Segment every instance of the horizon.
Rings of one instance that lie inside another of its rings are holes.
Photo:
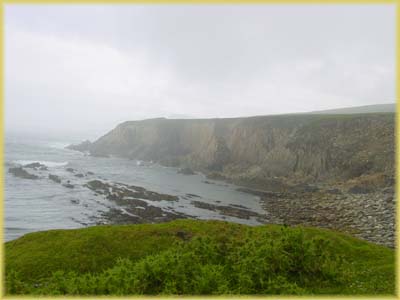
[[[391,103],[374,104],[358,106],[341,107],[329,108],[322,110],[291,113],[281,113],[266,115],[233,116],[224,118],[213,117],[205,118],[174,118],[159,116],[161,117],[156,117],[133,120],[125,120],[121,122],[115,124],[111,127],[104,131],[94,130],[62,131],[36,131],[8,129],[5,130],[5,137],[16,136],[28,136],[46,138],[51,138],[55,139],[64,140],[68,138],[75,143],[81,142],[85,140],[88,140],[92,142],[96,140],[115,128],[117,126],[125,122],[138,121],[138,122],[142,121],[158,119],[179,120],[203,120],[224,119],[247,118],[257,117],[280,116],[290,115],[309,114],[314,114],[325,111],[345,109],[360,108],[378,106],[393,105],[396,111],[397,103],[395,102]],[[371,112],[374,113],[392,113],[390,112]],[[65,136],[62,137],[58,136],[61,134]]]
[[[83,131],[103,132],[126,120],[140,120],[159,117],[174,118],[224,118],[297,113],[395,102],[395,6],[389,4],[373,5],[206,5],[19,5],[8,4],[5,9],[5,130],[31,131],[78,132]]]

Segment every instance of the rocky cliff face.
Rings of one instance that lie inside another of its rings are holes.
[[[251,184],[267,188],[276,187],[282,184],[293,184],[317,182],[344,181],[364,175],[380,173],[390,177],[394,174],[394,133],[395,115],[391,112],[377,114],[343,115],[287,115],[224,119],[200,119],[186,120],[154,119],[142,121],[133,121],[122,123],[88,147],[92,155],[115,155],[133,159],[150,160],[169,166],[188,167],[244,184]]]

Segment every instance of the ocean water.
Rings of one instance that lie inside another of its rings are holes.
[[[185,213],[200,219],[218,219],[253,225],[260,224],[253,216],[247,219],[222,215],[216,211],[198,208],[191,204],[191,200],[184,196],[189,193],[201,196],[193,200],[219,205],[241,205],[252,211],[267,214],[261,207],[259,197],[236,190],[237,186],[219,181],[207,180],[203,174],[189,175],[178,174],[178,169],[165,167],[156,164],[146,165],[139,165],[137,161],[113,157],[109,158],[92,157],[76,151],[65,149],[66,145],[81,141],[75,138],[34,137],[36,136],[6,134],[5,141],[5,237],[7,241],[17,238],[27,233],[51,229],[59,229],[78,228],[96,224],[100,215],[117,205],[106,199],[101,195],[96,195],[83,185],[88,181],[96,179],[106,181],[123,183],[143,187],[149,190],[161,193],[179,196],[179,201],[174,202],[166,201],[159,201],[150,204],[168,211],[173,211]],[[7,171],[10,167],[29,164],[33,162],[38,162],[47,166],[49,171],[34,171],[30,169],[25,170],[40,176],[38,180],[23,179],[14,176]],[[49,174],[58,175],[64,181],[68,180],[76,186],[73,190],[47,179]],[[79,179],[65,169],[70,167],[82,173],[92,172],[95,174]],[[208,185],[205,180],[214,183]]]

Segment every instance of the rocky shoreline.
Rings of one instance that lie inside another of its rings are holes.
[[[215,212],[222,216],[233,217],[245,220],[253,218],[260,223],[268,223],[322,227],[340,231],[379,244],[394,248],[395,242],[395,201],[394,178],[383,175],[362,176],[362,180],[358,180],[340,184],[335,183],[315,185],[294,185],[281,191],[268,191],[244,187],[238,188],[239,191],[252,194],[260,198],[264,212],[254,212],[241,205],[221,205],[204,202],[198,194],[187,194],[180,197],[189,201],[194,207]],[[175,211],[170,207],[166,209],[153,205],[160,201],[169,201],[174,202],[179,200],[178,196],[158,193],[139,186],[130,185],[114,182],[95,180],[86,181],[83,186],[93,191],[95,195],[101,196],[117,205],[102,213],[95,223],[103,224],[157,223],[186,218],[197,218],[190,215]],[[9,168],[9,172],[15,176],[25,179],[37,179],[45,177],[29,173],[23,168],[29,168],[36,171],[46,171],[47,167],[37,163],[23,166]],[[56,175],[49,173],[47,178],[55,183],[61,184],[68,188],[75,188],[70,182]],[[65,170],[79,178],[94,174],[90,172],[80,172],[70,167]],[[218,184],[218,182],[207,181],[208,184]]]
[[[389,185],[382,187],[373,187],[356,184],[351,186],[341,185],[300,185],[288,190],[278,192],[259,190],[243,187],[237,189],[240,191],[253,194],[259,197],[265,213],[258,213],[247,210],[245,206],[233,205],[226,206],[207,203],[200,200],[192,200],[191,204],[198,208],[217,212],[223,215],[245,219],[254,218],[259,222],[266,224],[279,224],[309,226],[332,229],[375,243],[394,248],[395,244],[395,194],[392,180]],[[157,207],[150,206],[144,201],[137,199],[132,199],[129,195],[145,199],[151,195],[148,199],[157,201],[161,199],[175,201],[174,196],[170,196],[147,191],[139,187],[122,185],[118,191],[119,184],[115,185],[104,184],[102,188],[104,194],[108,199],[116,201],[120,205],[126,205],[125,211],[111,210],[103,216],[111,223],[130,223],[159,222],[181,218],[196,218],[192,216],[174,212],[166,212]],[[185,198],[198,198],[198,195],[187,194]],[[132,192],[129,188],[137,190]]]
[[[321,190],[314,192],[305,192],[269,193],[261,198],[263,208],[270,213],[269,218],[270,223],[293,225],[313,226],[331,229],[347,233],[353,236],[361,238],[371,242],[394,248],[395,244],[395,196],[393,187],[379,189],[369,193],[351,193],[337,189],[333,193],[328,190]]]

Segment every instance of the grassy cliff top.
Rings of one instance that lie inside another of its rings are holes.
[[[219,221],[180,220],[168,223],[115,226],[98,226],[73,230],[54,230],[32,233],[5,244],[6,284],[8,293],[52,294],[225,294],[394,294],[395,259],[393,250],[357,239],[337,232],[322,229],[268,225],[254,227]]]

